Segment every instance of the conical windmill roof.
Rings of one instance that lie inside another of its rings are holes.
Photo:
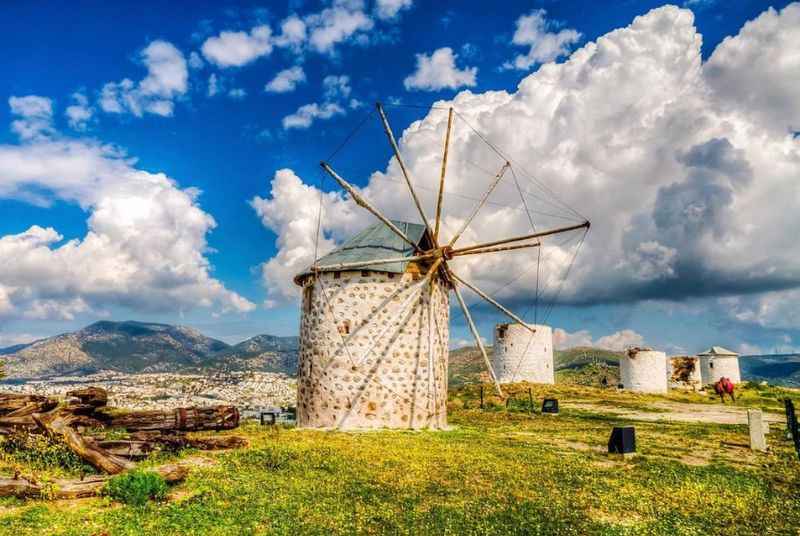
[[[362,231],[328,254],[319,259],[316,264],[321,267],[343,263],[361,262],[398,257],[410,257],[414,255],[414,249],[382,222],[378,222]],[[425,226],[420,224],[391,220],[414,244],[420,245],[425,235]],[[404,262],[365,265],[356,269],[394,273],[403,273],[408,263]],[[299,284],[300,280],[311,273],[311,267],[309,267],[295,277],[295,282]],[[323,269],[319,271],[337,271]]]
[[[698,354],[700,356],[738,356],[739,354],[720,346],[712,346],[707,350]]]

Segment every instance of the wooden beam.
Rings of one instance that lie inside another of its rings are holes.
[[[539,232],[513,238],[506,239],[478,244],[467,247],[457,249],[450,251],[451,255],[462,255],[466,252],[510,243],[525,240],[547,236],[584,228],[590,229],[590,221],[586,221],[580,224],[572,225]]]
[[[450,271],[451,276],[477,294],[482,298],[494,306],[515,322],[522,326],[533,334],[537,331],[531,327],[515,314],[482,291],[477,287],[463,279],[453,272]]]
[[[454,281],[452,286],[460,306],[467,321],[470,331],[475,339],[483,358],[488,371],[498,394],[501,398],[504,396],[501,388],[491,364],[482,341],[476,327],[456,283]]]
[[[378,210],[359,194],[355,188],[341,177],[325,162],[320,162],[321,167],[339,183],[350,195],[356,203],[364,208],[371,213],[386,225],[397,235],[407,243],[413,247],[415,251],[420,251],[420,248],[403,233],[397,226],[384,216]]]
[[[510,167],[510,163],[506,162],[495,177],[489,188],[485,193],[469,217],[462,226],[461,228],[450,241],[449,246],[452,247],[466,229],[482,207],[487,202],[488,198],[499,182],[502,178],[506,170]]]
[[[376,106],[383,125],[384,130],[388,138],[410,192],[412,199],[429,234],[434,241],[434,246],[438,247],[435,237],[423,209],[420,201],[413,187],[406,167],[401,155],[392,130],[389,124],[388,119],[380,102],[377,102]]]
[[[448,120],[444,146],[443,158],[442,163],[439,188],[436,209],[434,236],[434,240],[438,243],[439,231],[440,233],[441,215],[443,202],[444,184],[449,150],[449,146],[454,110],[450,106],[448,114]]]
[[[521,249],[527,248],[538,247],[542,245],[539,241],[535,243],[518,245],[508,246],[502,246],[498,247],[464,251],[456,253],[451,251],[452,257],[459,256],[489,253]]]
[[[383,258],[383,259],[367,260],[356,262],[341,263],[317,266],[312,266],[310,270],[323,270],[327,271],[336,270],[341,270],[349,268],[356,268],[364,266],[383,264],[388,264],[396,262],[411,262],[431,259],[436,256],[432,254],[425,254],[411,257]]]

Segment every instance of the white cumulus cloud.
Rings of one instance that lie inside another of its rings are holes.
[[[323,85],[324,95],[327,100],[347,99],[350,96],[352,89],[350,85],[350,78],[346,75],[328,75],[323,80]]]
[[[325,103],[321,104],[315,103],[310,103],[300,107],[293,113],[287,116],[282,119],[282,125],[285,130],[294,129],[305,129],[310,127],[316,119],[329,119],[337,115],[342,115],[346,112],[341,106],[335,103]]]
[[[762,124],[770,124],[781,130],[800,131],[800,54],[796,53],[800,39],[800,4],[792,3],[779,12],[771,7],[754,20],[747,23],[737,36],[727,38],[716,48],[705,66],[706,78],[724,106],[728,109],[759,116]]]
[[[477,67],[466,67],[460,70],[456,65],[457,56],[449,46],[435,50],[431,55],[417,54],[417,63],[415,72],[404,80],[405,89],[413,89],[429,91],[436,91],[444,89],[454,89],[465,86],[470,87],[476,84]]]
[[[560,327],[553,330],[553,343],[555,348],[560,349],[567,349],[577,347],[593,347],[616,351],[620,351],[630,347],[638,346],[640,347],[644,345],[644,340],[643,336],[631,329],[625,329],[608,335],[602,336],[595,340],[592,337],[591,333],[587,330],[581,330],[574,332],[568,332]]]
[[[19,97],[14,96],[10,97],[8,101],[12,115],[17,117],[12,123],[11,128],[20,138],[28,140],[47,135],[52,133],[53,109],[51,99],[34,95]]]
[[[281,22],[281,31],[279,35],[275,37],[274,42],[276,46],[290,48],[298,51],[303,45],[307,38],[307,29],[306,24],[299,16],[292,14]]]
[[[55,228],[33,225],[23,232],[0,236],[0,316],[37,319],[51,318],[70,319],[81,313],[100,310],[113,305],[140,311],[180,311],[200,307],[229,311],[250,311],[254,305],[212,277],[206,236],[216,226],[213,218],[199,207],[197,189],[180,187],[176,181],[161,173],[153,173],[137,168],[134,161],[118,149],[92,140],[66,138],[54,134],[31,139],[23,138],[21,143],[0,145],[0,197],[30,202],[45,206],[57,200],[78,204],[88,215],[86,236],[66,240]]]
[[[294,91],[298,84],[305,82],[306,78],[305,72],[301,66],[296,66],[280,71],[265,87],[265,91],[276,93],[285,93]]]
[[[101,110],[110,113],[130,113],[138,117],[146,113],[164,116],[172,116],[174,109],[174,100],[188,91],[188,69],[186,60],[182,52],[169,42],[161,40],[151,41],[140,54],[141,61],[147,69],[147,76],[138,82],[126,78],[119,82],[110,82],[104,85],[101,91],[99,103]]]
[[[400,12],[411,8],[413,4],[413,0],[377,0],[375,8],[378,18],[383,19],[394,19]]]
[[[551,31],[555,25],[546,19],[546,11],[542,9],[536,9],[529,14],[520,17],[516,22],[516,29],[512,39],[513,44],[521,46],[528,46],[530,50],[525,54],[517,55],[512,62],[508,62],[504,67],[526,70],[536,63],[546,63],[568,54],[572,45],[580,41],[581,34],[573,29],[562,29],[558,31]]]
[[[273,48],[271,28],[266,25],[260,25],[253,28],[249,32],[239,31],[223,31],[219,35],[206,39],[201,48],[202,54],[209,61],[220,68],[239,67],[245,65],[259,58],[270,54]]]
[[[310,15],[305,18],[308,34],[308,43],[312,50],[321,53],[333,53],[336,45],[349,39],[358,33],[371,30],[374,26],[374,21],[363,11],[363,2],[357,1],[338,0],[334,2],[332,6]]]
[[[65,109],[65,115],[71,128],[78,131],[85,131],[94,114],[94,109],[89,105],[89,101],[85,94],[78,92],[72,95],[73,103]]]

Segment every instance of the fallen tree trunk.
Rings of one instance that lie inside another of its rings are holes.
[[[0,497],[13,496],[23,498],[72,499],[90,497],[99,495],[106,483],[111,477],[103,475],[97,475],[78,480],[58,480],[44,485],[29,479],[23,478],[0,479]],[[168,464],[155,468],[153,471],[161,475],[167,483],[174,483],[184,480],[188,473],[188,469],[184,466],[176,464]]]
[[[0,415],[7,416],[21,416],[48,411],[56,407],[58,403],[56,400],[45,396],[8,393],[0,393]]]
[[[154,447],[153,442],[129,440],[106,440],[97,442],[97,446],[103,449],[110,454],[130,459],[137,459],[144,458],[154,451]]]
[[[167,411],[143,411],[121,412],[107,407],[107,391],[96,386],[69,391],[67,396],[79,399],[58,407],[55,399],[34,395],[0,394],[0,435],[19,432],[32,433],[43,433],[66,444],[75,454],[98,470],[113,476],[136,466],[131,460],[145,457],[156,449],[178,450],[187,447],[207,450],[242,447],[248,442],[239,436],[188,438],[186,432],[190,431],[234,429],[239,425],[239,412],[236,407],[223,405],[203,408],[183,408]],[[79,480],[61,480],[43,485],[26,478],[0,479],[0,496],[55,498],[78,498],[97,494],[109,477],[103,474]],[[106,427],[123,428],[131,432],[128,439],[106,440],[100,432],[94,437],[81,435],[89,429]],[[177,465],[166,465],[157,470],[168,482],[183,479],[187,469]]]
[[[18,431],[31,431],[36,430],[39,426],[34,419],[32,415],[28,415],[24,416],[10,417],[6,416],[0,417],[0,433],[9,434]]]
[[[183,431],[226,430],[237,428],[239,424],[239,410],[234,406],[220,405],[211,407],[199,408],[181,408],[171,411],[138,411],[109,415],[107,424],[112,427],[124,428],[130,431],[141,431],[162,430]]]
[[[210,437],[200,438],[190,438],[181,433],[138,432],[131,435],[131,439],[119,440],[98,441],[97,445],[112,454],[131,459],[143,458],[159,448],[175,451],[185,448],[196,448],[202,450],[218,450],[244,447],[248,444],[247,440],[239,436]],[[144,436],[135,434],[149,434]]]
[[[102,407],[107,405],[108,395],[106,390],[98,387],[86,387],[88,388],[77,389],[67,392],[66,395],[70,397],[78,398],[82,404],[89,405],[96,407]]]
[[[70,425],[76,420],[75,408],[65,407],[46,414],[33,415],[34,420],[52,437],[60,439],[76,454],[97,469],[112,474],[116,474],[133,467],[133,463],[121,457],[112,454],[97,446],[93,439],[85,439]]]

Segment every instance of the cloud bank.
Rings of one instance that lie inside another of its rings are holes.
[[[35,225],[19,233],[0,237],[0,318],[13,316],[36,319],[73,319],[77,314],[89,312],[100,313],[107,307],[118,306],[140,311],[185,311],[199,306],[220,311],[250,312],[255,306],[212,277],[206,236],[216,226],[213,218],[198,205],[199,190],[182,187],[162,173],[152,173],[136,168],[135,161],[116,148],[88,139],[72,139],[61,136],[51,127],[52,105],[47,99],[29,96],[11,98],[9,103],[16,117],[13,128],[20,135],[21,143],[0,145],[0,197],[20,200],[46,207],[57,200],[77,204],[88,214],[87,231],[84,237],[67,240],[54,228]]]
[[[453,106],[462,114],[455,124],[448,172],[445,231],[451,233],[465,218],[478,198],[503,162],[483,144],[466,124],[473,126],[514,158],[515,168],[529,170],[568,204],[581,210],[594,224],[578,261],[564,280],[572,251],[554,239],[545,240],[539,285],[530,254],[484,256],[480,264],[463,260],[459,266],[465,275],[501,299],[530,303],[538,285],[545,298],[573,305],[706,298],[737,301],[731,307],[741,319],[765,319],[794,306],[791,297],[800,287],[800,252],[789,229],[800,228],[800,199],[797,195],[797,178],[800,174],[800,139],[794,134],[800,117],[800,57],[795,53],[800,5],[795,3],[778,12],[771,8],[720,44],[704,64],[692,12],[672,6],[655,9],[624,26],[582,46],[561,64],[548,63],[521,80],[516,91],[463,92],[437,107]],[[311,262],[319,191],[288,169],[274,176],[270,196],[252,200],[265,226],[277,234],[278,254],[263,265],[264,283],[275,300],[294,296],[290,275]],[[434,110],[402,132],[401,148],[429,215],[433,210],[447,114]],[[513,182],[506,177],[459,243],[524,234],[532,228]],[[393,159],[384,170],[373,173],[362,193],[394,218],[418,220]],[[324,247],[373,222],[368,214],[352,208],[341,194],[324,195]],[[564,220],[548,219],[559,207],[534,183],[518,178],[537,225],[553,227]],[[515,276],[514,285],[498,291]]]

